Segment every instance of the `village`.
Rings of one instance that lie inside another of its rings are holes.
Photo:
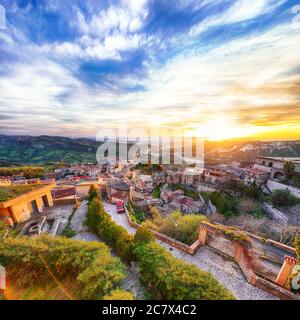
[[[212,272],[217,279],[228,287],[242,299],[262,299],[274,297],[285,299],[295,299],[299,297],[288,290],[288,280],[297,262],[295,251],[291,242],[280,241],[276,237],[272,239],[272,234],[262,235],[258,230],[248,229],[239,223],[240,215],[233,210],[244,210],[246,202],[249,208],[242,214],[245,220],[248,216],[250,221],[265,221],[279,225],[285,230],[291,223],[290,210],[274,206],[272,195],[282,192],[293,200],[291,206],[296,214],[292,216],[294,232],[290,237],[298,235],[300,223],[300,189],[293,183],[300,175],[300,158],[257,157],[253,163],[235,163],[212,165],[202,167],[195,165],[165,165],[139,164],[120,161],[112,166],[107,162],[100,164],[77,164],[62,166],[37,178],[26,179],[21,173],[14,175],[0,177],[1,196],[0,201],[0,220],[12,228],[17,228],[22,235],[33,236],[45,233],[89,241],[97,240],[84,225],[85,216],[87,211],[86,202],[91,186],[96,186],[106,209],[113,219],[130,233],[134,234],[139,225],[144,225],[154,232],[160,244],[182,259],[198,266],[202,259],[201,268]],[[249,264],[242,260],[249,249],[237,249],[228,234],[238,228],[251,239],[251,256]],[[241,198],[234,208],[227,208],[224,204],[229,198]],[[221,264],[212,261],[218,261],[220,257],[227,257]],[[139,292],[138,285],[133,281],[132,286]],[[227,228],[230,232],[223,231],[218,227]],[[183,230],[189,228],[189,224],[193,225],[189,231]],[[237,254],[238,250],[242,250],[243,254]],[[201,246],[209,249],[204,252]],[[229,284],[232,277],[236,280]],[[183,219],[190,217],[191,221]]]

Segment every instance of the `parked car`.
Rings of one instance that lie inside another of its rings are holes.
[[[123,214],[125,211],[125,207],[123,201],[118,201],[117,204],[117,213],[119,214]]]

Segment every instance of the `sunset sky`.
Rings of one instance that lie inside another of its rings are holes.
[[[213,139],[244,138],[288,140],[286,139],[300,139],[300,20],[296,16],[300,9],[300,0],[179,0],[122,0],[118,1],[98,0],[0,0],[6,12],[6,27],[0,31],[0,134],[13,134],[79,136],[94,137],[102,127],[112,128],[118,126],[119,121],[128,121],[129,128],[182,128],[190,134]]]

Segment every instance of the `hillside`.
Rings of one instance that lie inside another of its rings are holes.
[[[94,141],[90,139],[73,139],[65,137],[45,136],[34,137],[30,136],[10,136],[0,135],[0,162],[4,164],[15,163],[21,164],[32,163],[38,163],[62,161],[71,162],[96,162],[96,151],[101,142]]]
[[[256,156],[290,157],[300,157],[300,141],[271,141],[267,142],[259,141],[220,141],[216,142],[208,141],[205,144],[205,155],[206,161],[213,162],[219,162],[221,163],[233,161],[250,161],[254,160]]]
[[[30,136],[12,136],[0,135],[0,166],[7,166],[15,164],[35,164],[49,162],[65,161],[70,163],[75,162],[96,162],[96,150],[102,143],[91,139],[83,138],[72,139],[67,137],[45,136],[40,136],[36,137]],[[205,141],[205,158],[206,162],[222,163],[233,161],[249,161],[254,160],[257,155],[268,156],[300,157],[300,141],[263,142],[255,141],[240,141],[230,140],[228,141]]]

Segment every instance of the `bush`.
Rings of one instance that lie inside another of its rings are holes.
[[[237,199],[224,194],[219,192],[215,192],[211,193],[205,193],[216,207],[219,213],[223,215],[227,218],[238,215],[237,208],[238,201]]]
[[[134,300],[133,294],[130,292],[118,289],[114,291],[111,294],[104,297],[104,300]]]
[[[0,168],[0,176],[11,176],[19,174],[23,174],[25,178],[29,179],[34,178],[39,178],[43,176],[45,172],[45,170],[43,167],[29,166],[26,166],[22,167],[16,167]]]
[[[94,185],[91,185],[89,192],[88,201],[89,203],[92,202],[93,199],[101,196],[99,194],[99,189],[96,185],[92,184]]]
[[[198,201],[199,199],[199,193],[184,186],[180,184],[173,184],[169,187],[171,187],[171,190],[175,191],[177,190],[181,190],[183,191],[185,196],[192,198],[194,201]]]
[[[160,232],[170,237],[188,245],[192,244],[198,239],[199,233],[199,228],[202,221],[208,221],[206,217],[202,215],[184,215],[179,212],[173,212],[172,214],[164,219],[162,224],[159,228],[159,232]]]
[[[152,241],[155,241],[155,237],[151,231],[144,226],[141,226],[137,231],[134,237],[135,244],[139,245],[142,244],[146,244]]]
[[[299,261],[300,261],[300,237],[297,237],[295,240],[294,244],[296,251],[297,256]]]
[[[135,254],[138,260],[141,274],[143,280],[146,284],[149,290],[153,292],[155,296],[161,299],[174,300],[223,300],[234,299],[231,293],[217,282],[210,273],[204,272],[200,270],[195,266],[186,263],[181,260],[174,258],[171,254],[158,244],[153,241],[146,244],[139,245],[135,247]]]
[[[139,267],[143,280],[150,291],[154,292],[157,297],[164,299],[176,300],[191,299],[234,299],[231,293],[217,282],[210,273],[199,270],[198,268],[173,257],[168,251],[156,243],[153,236],[149,231],[142,227],[136,234],[135,238],[128,234],[126,230],[116,224],[104,210],[100,199],[94,198],[89,206],[88,215],[88,224],[96,230],[102,239],[106,240],[123,259],[129,262],[135,259],[138,261]]]
[[[161,184],[157,186],[153,189],[152,193],[152,197],[158,199],[160,198],[162,185]]]
[[[78,299],[95,299],[102,298],[116,288],[125,277],[125,268],[121,263],[119,259],[111,256],[109,248],[104,243],[76,241],[64,238],[47,236],[46,235],[35,238],[19,237],[14,238],[10,236],[0,240],[0,264],[6,266],[9,279],[14,279],[14,285],[19,288],[35,287],[37,284],[46,286],[49,282],[54,280],[63,283],[67,280],[74,284],[73,296]]]
[[[133,237],[127,233],[127,231],[122,227],[116,224],[111,218],[105,211],[103,207],[102,202],[99,198],[94,198],[90,204],[88,208],[88,212],[87,217],[86,224],[95,230],[109,245],[113,247],[121,258],[127,262],[131,261],[132,256],[132,252],[131,248],[132,242]]]
[[[290,191],[288,190],[276,190],[272,193],[271,198],[271,202],[274,207],[279,208],[283,208],[290,207],[299,203],[300,203],[300,200],[291,195]]]

